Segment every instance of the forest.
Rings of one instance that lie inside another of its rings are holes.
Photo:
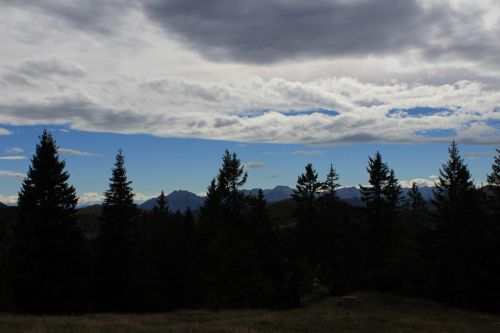
[[[184,309],[216,309],[254,308],[280,310],[300,307],[315,299],[331,295],[344,295],[357,290],[384,292],[429,299],[467,309],[495,312],[500,311],[500,149],[496,151],[487,187],[477,188],[455,142],[448,148],[448,161],[441,166],[432,201],[425,201],[415,183],[404,199],[395,171],[383,159],[380,151],[369,157],[366,169],[369,186],[360,186],[364,207],[353,207],[336,196],[340,177],[332,164],[323,180],[309,163],[298,177],[293,197],[291,222],[270,216],[262,190],[255,197],[241,192],[248,176],[236,153],[223,152],[221,168],[209,183],[205,201],[199,211],[171,212],[163,190],[152,211],[140,210],[135,203],[132,182],[127,176],[124,152],[118,151],[100,213],[97,231],[90,233],[84,227],[77,213],[78,199],[64,161],[59,158],[57,142],[49,131],[43,131],[27,174],[20,189],[17,207],[0,207],[0,312],[35,314],[73,314],[103,312],[126,313],[148,313]]]

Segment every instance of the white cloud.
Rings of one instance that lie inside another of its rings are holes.
[[[134,200],[135,203],[139,204],[144,202],[150,199],[158,197],[158,194],[154,195],[139,193],[135,193]]]
[[[17,205],[17,201],[18,197],[17,195],[4,195],[0,194],[0,202],[4,204],[12,206],[13,205]]]
[[[85,5],[69,1],[62,3],[47,1],[0,4],[4,19],[0,23],[2,50],[0,60],[0,111],[2,122],[11,125],[56,124],[79,130],[127,133],[144,133],[165,137],[188,137],[246,142],[297,143],[313,145],[330,145],[363,142],[450,142],[450,137],[417,135],[423,131],[446,129],[455,131],[458,143],[500,144],[500,71],[498,35],[499,4],[494,1],[483,1],[472,6],[465,1],[430,0],[420,3],[414,2],[384,9],[383,2],[366,2],[385,15],[398,9],[412,20],[396,25],[401,29],[378,30],[358,29],[375,22],[355,23],[354,30],[348,30],[349,21],[342,23],[327,20],[328,24],[341,24],[334,38],[358,31],[361,37],[378,31],[381,42],[347,44],[348,57],[333,44],[322,43],[311,49],[297,48],[296,39],[285,35],[287,43],[258,51],[274,53],[263,56],[274,61],[257,63],[217,57],[216,49],[202,50],[179,41],[173,34],[188,36],[191,30],[168,31],[171,22],[162,23],[150,10],[150,2],[142,7],[135,1],[112,1],[96,6],[93,1]],[[268,30],[243,31],[242,38],[216,34],[209,38],[220,38],[222,54],[238,54],[238,49],[252,44],[238,44],[240,40],[260,43],[261,39],[248,39],[253,33],[268,35]],[[449,112],[413,117],[403,110],[417,107],[446,108]],[[402,33],[410,22],[417,24],[416,30],[407,30],[413,36],[404,41],[405,48],[396,43],[380,51],[379,47],[408,34]],[[345,6],[340,2],[331,5],[318,0],[314,6],[326,6],[328,10],[316,13],[336,15],[331,6]],[[307,28],[304,35],[315,36],[315,30],[328,28],[316,23]],[[353,16],[364,13],[361,1],[348,9]],[[275,49],[286,44],[300,57],[290,60],[286,49]],[[279,18],[279,25],[296,27],[297,22]],[[233,3],[219,14],[228,15],[239,6]],[[337,116],[310,111],[319,109],[337,111]],[[435,13],[428,25],[414,18],[429,18],[428,13]],[[390,16],[386,24],[390,25],[405,16]],[[263,9],[262,5],[251,2],[248,11]],[[291,14],[306,5],[289,4]],[[0,134],[11,134],[9,130],[0,128]],[[247,60],[260,58],[248,53]],[[402,112],[388,114],[393,108]],[[185,21],[178,29],[187,29]],[[195,33],[208,33],[196,28]],[[172,12],[161,12],[168,17]],[[221,23],[226,24],[227,15]]]
[[[12,134],[12,132],[4,128],[0,128],[0,135],[8,135]]]
[[[300,156],[321,155],[325,154],[324,153],[323,151],[319,150],[299,150],[290,153],[291,155]]]
[[[101,204],[104,199],[104,195],[100,193],[94,192],[88,192],[82,194],[78,196],[78,205],[80,206],[84,206],[96,204]]]
[[[16,154],[23,153],[24,151],[24,149],[19,147],[11,147],[13,148],[5,149],[6,153],[11,154]]]
[[[421,187],[428,186],[426,187],[431,187],[435,186],[435,182],[434,180],[418,178],[414,178],[416,179],[408,180],[400,180],[400,185],[404,188],[411,188],[414,182],[415,182],[417,186]]]
[[[25,160],[26,158],[26,156],[0,156],[0,160]]]
[[[16,179],[20,180],[24,179],[25,175],[25,174],[19,172],[4,170],[0,170],[0,177],[7,177]]]
[[[58,151],[61,154],[70,155],[83,156],[94,157],[99,156],[103,156],[101,155],[92,153],[73,149],[65,148],[59,148]]]
[[[486,152],[464,152],[466,153],[462,153],[462,155],[470,159],[475,159],[484,157],[488,157],[491,158],[495,156],[493,152],[490,153]]]
[[[102,193],[92,192],[87,192],[79,195],[78,205],[81,206],[86,206],[96,204],[100,204],[102,203],[104,199],[104,195]],[[135,204],[140,204],[152,198],[154,198],[158,196],[156,195],[151,195],[140,193],[135,193],[134,200]]]
[[[245,163],[244,164],[244,168],[248,170],[262,169],[263,168],[266,166],[265,163],[261,162],[247,162]]]

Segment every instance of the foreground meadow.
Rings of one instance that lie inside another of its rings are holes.
[[[0,315],[0,333],[12,333],[24,332],[37,333],[77,333],[81,332],[102,333],[124,332],[131,333],[139,332],[148,333],[173,332],[225,332],[229,333],[274,332],[443,332],[500,332],[500,315],[469,312],[442,306],[432,302],[375,293],[356,293],[363,303],[359,308],[348,310],[338,308],[334,298],[329,298],[304,308],[287,311],[244,310],[210,311],[179,311],[168,313],[141,315],[129,314],[99,314],[76,316],[28,316]]]

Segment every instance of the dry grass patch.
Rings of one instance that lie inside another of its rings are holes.
[[[350,310],[338,309],[334,298],[327,299],[306,308],[287,311],[244,310],[210,311],[177,311],[168,313],[141,315],[100,314],[79,316],[24,316],[0,315],[0,333],[17,333],[21,332],[38,333],[105,333],[123,332],[128,333],[189,333],[214,332],[230,333],[327,332],[427,332],[446,333],[487,332],[496,333],[500,332],[500,315],[469,312],[442,306],[432,302],[375,293],[357,293],[363,302],[359,308]]]

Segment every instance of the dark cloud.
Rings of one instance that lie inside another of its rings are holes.
[[[96,105],[87,99],[76,96],[75,97],[57,98],[53,98],[43,103],[14,105],[0,104],[0,113],[7,118],[18,119],[21,114],[23,119],[28,119],[30,123],[45,124],[77,124],[83,128],[89,126],[94,130],[133,132],[137,125],[147,126],[148,123],[157,121],[157,119],[146,120],[145,117],[127,110],[116,110],[106,109]]]
[[[240,122],[238,118],[231,118],[227,117],[229,118],[216,118],[214,123],[214,127],[217,128],[225,127],[234,125]]]
[[[216,60],[233,60],[259,63],[264,62],[273,62],[292,57],[358,55],[381,54],[399,51],[422,43],[435,15],[427,13],[416,0],[400,1],[387,0],[371,1],[362,0],[346,1],[329,1],[321,0],[305,1],[293,0],[289,1],[271,0],[265,1],[245,0],[241,1],[225,0],[206,1],[202,0],[150,0],[145,3],[144,7],[147,14],[171,33],[207,57]]]

